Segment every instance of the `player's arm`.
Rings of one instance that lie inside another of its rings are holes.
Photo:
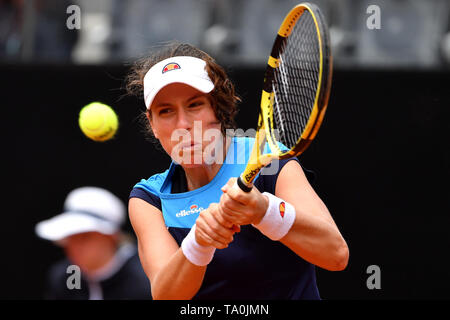
[[[213,257],[215,249],[225,249],[233,239],[233,234],[240,229],[229,223],[225,226],[224,220],[218,221],[218,205],[214,203],[200,213],[195,225],[183,241],[182,247],[179,246],[167,230],[160,210],[138,198],[131,198],[129,204],[129,211],[130,219],[138,240],[138,246],[141,263],[151,283],[153,299],[191,299],[198,291],[202,283],[207,266]]]
[[[138,198],[131,198],[129,202],[129,212],[130,220],[138,240],[138,246],[140,259],[144,270],[150,280],[153,299],[177,299],[181,300],[190,299],[195,295],[201,286],[206,268],[206,266],[198,266],[193,264],[187,260],[181,249],[166,228],[161,211],[143,200]]]
[[[304,259],[322,268],[333,271],[339,271],[345,269],[348,261],[349,253],[348,247],[326,206],[309,183],[299,163],[295,161],[289,161],[283,167],[279,174],[276,184],[275,195],[280,198],[289,203],[295,207],[295,219],[293,224],[289,231],[280,241]]]
[[[294,212],[286,213],[283,219],[279,218],[279,212],[275,214],[280,220],[292,219],[292,223],[287,231],[279,240],[297,254],[309,262],[325,269],[334,271],[343,270],[347,264],[349,253],[347,245],[325,205],[315,192],[309,183],[299,163],[295,161],[289,161],[282,168],[277,179],[275,191],[275,196],[279,198],[293,206]],[[222,189],[223,193],[220,203],[221,214],[225,220],[241,225],[250,224],[256,225],[261,231],[260,223],[267,214],[267,210],[269,206],[269,199],[256,188],[247,193],[234,186],[236,179],[232,178]],[[269,219],[265,221],[265,230],[271,229],[269,233],[262,232],[268,236],[277,235],[277,227],[273,228]]]

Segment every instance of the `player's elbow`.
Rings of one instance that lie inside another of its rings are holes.
[[[334,271],[341,271],[345,269],[347,267],[349,258],[349,250],[347,245],[345,241],[343,239],[342,242],[334,251],[333,258],[333,262],[329,269],[327,270]]]

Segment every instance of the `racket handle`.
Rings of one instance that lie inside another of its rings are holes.
[[[253,184],[252,184],[249,186],[242,181],[241,177],[238,177],[237,181],[237,185],[239,186],[242,191],[247,192],[247,193],[251,191],[253,187]]]

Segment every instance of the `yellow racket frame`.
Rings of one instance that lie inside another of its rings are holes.
[[[301,3],[293,8],[286,16],[278,31],[277,36],[272,53],[268,60],[268,68],[276,69],[279,64],[279,59],[273,56],[278,56],[280,44],[288,38],[292,31],[297,21],[306,10],[310,13],[314,21],[319,42],[320,61],[318,82],[316,90],[316,94],[312,111],[305,128],[301,136],[294,147],[287,151],[282,151],[279,147],[274,136],[273,119],[273,110],[274,94],[268,90],[262,90],[258,127],[253,148],[246,168],[240,177],[245,186],[240,185],[241,189],[248,192],[252,187],[252,182],[261,169],[275,159],[284,159],[299,155],[307,148],[316,135],[324,117],[328,102],[331,85],[332,71],[332,57],[330,52],[327,28],[324,20],[317,6],[309,3]],[[267,139],[272,153],[262,154]],[[269,80],[266,77],[265,82]]]

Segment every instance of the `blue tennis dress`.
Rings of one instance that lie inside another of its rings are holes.
[[[202,286],[192,299],[268,299],[272,300],[281,299],[320,299],[316,283],[315,266],[304,260],[279,241],[272,241],[251,225],[241,226],[241,232],[234,234],[234,239],[226,249],[216,249],[213,259],[207,268]],[[134,186],[130,196],[140,198],[161,210],[168,230],[179,245],[190,230],[202,210],[208,208],[211,203],[218,203],[222,194],[221,187],[225,185],[231,177],[238,177],[245,167],[253,145],[254,138],[234,137],[223,165],[212,181],[207,185],[192,191],[181,190],[176,181],[184,177],[179,165],[172,162],[168,170],[162,173],[153,175],[148,180],[142,180]],[[279,172],[284,164],[291,160],[298,161],[296,157],[288,160],[275,161],[269,166],[263,169],[255,180],[254,184],[260,192],[269,192],[274,194],[276,181]]]

